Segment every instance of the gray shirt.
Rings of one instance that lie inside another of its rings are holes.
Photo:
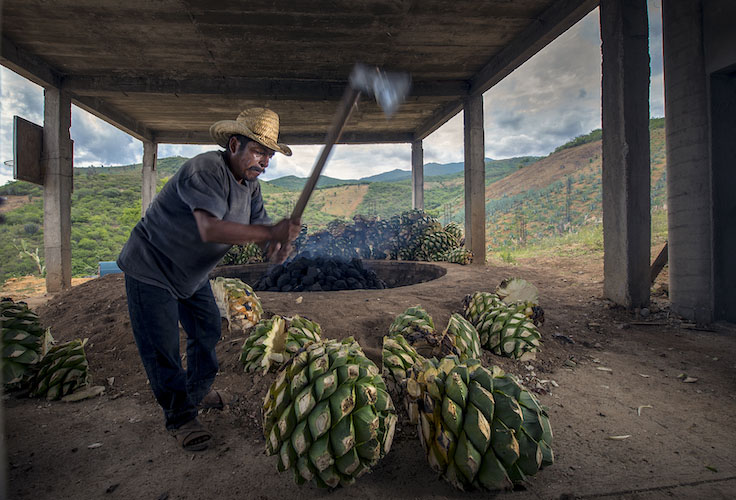
[[[209,273],[228,251],[232,245],[202,242],[193,213],[195,209],[205,210],[219,219],[246,224],[269,224],[270,220],[266,213],[258,180],[238,182],[226,164],[221,152],[212,151],[198,155],[186,162],[155,197],[145,215],[133,229],[129,239],[121,251],[117,263],[121,270],[139,281],[167,289],[177,298],[189,297],[208,280]]]

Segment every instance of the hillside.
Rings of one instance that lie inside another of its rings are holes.
[[[601,140],[596,140],[561,149],[527,168],[523,168],[486,188],[487,241],[489,250],[504,253],[587,228],[594,229],[592,245],[597,248],[602,245],[601,219],[602,215],[601,194]],[[665,133],[662,122],[653,119],[650,129],[651,195],[652,214],[664,213],[665,187]],[[655,217],[653,224],[662,224],[663,217]],[[658,233],[666,232],[666,224],[652,233]],[[463,205],[460,201],[455,208],[460,211]]]
[[[600,245],[601,193],[601,146],[599,130],[561,146],[546,158],[524,157],[486,161],[486,203],[488,248],[490,252],[507,253],[590,227],[597,232],[592,245]],[[140,219],[140,164],[117,167],[75,168],[74,189],[72,196],[72,266],[74,276],[95,274],[98,261],[114,260],[133,226]],[[38,274],[43,262],[43,209],[41,188],[24,182],[14,182],[0,188],[0,194],[9,198],[2,208],[8,222],[0,227],[0,284],[10,276]],[[410,178],[388,182],[339,181],[347,184],[318,187],[308,205],[302,220],[313,230],[319,229],[335,218],[349,219],[358,214],[387,217],[411,208],[411,187]],[[425,177],[425,209],[444,223],[451,221],[464,222],[464,173],[456,170],[460,164],[438,165],[425,166],[425,172],[443,172]],[[652,204],[655,211],[661,211],[665,195],[665,154],[663,120],[651,120]],[[273,182],[262,182],[265,205],[271,217],[276,220],[289,215],[300,193],[301,184],[285,185]],[[158,160],[159,189],[187,158],[176,157]],[[383,178],[397,176],[396,169]]]
[[[307,178],[304,178],[290,175],[268,181],[264,181],[274,186],[282,188],[291,191],[301,191],[306,183]],[[318,187],[330,187],[356,183],[359,181],[353,180],[344,180],[321,175],[316,185]]]
[[[338,179],[321,175],[317,183],[316,187],[332,187],[351,184],[382,182],[397,182],[411,179],[411,170],[396,169],[357,179]],[[456,176],[463,173],[465,165],[461,162],[444,164],[430,163],[424,164],[424,173],[425,181],[428,177],[443,176]],[[289,190],[301,190],[306,183],[307,178],[290,175],[266,181],[273,185]],[[522,157],[505,160],[499,160],[485,159],[486,166],[493,165],[490,170],[497,170],[510,161],[517,160],[523,162],[535,161],[537,157]]]

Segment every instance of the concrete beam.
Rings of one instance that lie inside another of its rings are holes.
[[[45,169],[44,190],[44,257],[46,268],[46,287],[48,293],[55,293],[71,287],[71,194],[73,182],[73,170],[70,134],[71,118],[71,101],[69,95],[54,88],[47,88],[44,93],[44,131],[42,160]]]
[[[74,104],[97,117],[134,137],[142,141],[157,142],[153,140],[154,135],[152,131],[131,117],[110,106],[105,100],[95,97],[90,97],[80,96],[71,94]]]
[[[424,182],[423,159],[423,150],[422,141],[413,141],[412,144],[411,154],[412,176],[412,209],[424,210]]]
[[[157,144],[147,141],[143,141],[143,148],[142,175],[141,205],[142,205],[141,216],[144,217],[147,210],[156,194],[157,175],[156,171],[157,149]]]
[[[483,99],[481,94],[466,98],[464,108],[464,123],[465,177],[464,181],[465,191],[465,246],[473,252],[473,264],[485,265],[486,259],[485,220],[485,181]]]
[[[402,133],[380,132],[355,132],[347,131],[342,133],[337,144],[367,144],[390,143],[408,143],[413,142],[414,138],[413,134],[409,132]],[[208,132],[189,132],[163,131],[155,133],[153,142],[160,144],[214,144]],[[325,133],[298,133],[280,132],[279,141],[290,145],[304,145],[325,144]]]
[[[711,322],[713,315],[713,266],[712,185],[710,159],[707,83],[704,58],[702,4],[697,0],[682,2],[663,2],[663,59],[665,71],[665,97],[669,262],[669,293],[672,310],[678,314],[701,323]]]
[[[62,74],[57,70],[38,57],[29,53],[18,47],[8,37],[3,36],[0,46],[0,63],[29,80],[45,88],[59,88],[62,80]]]
[[[424,139],[443,125],[463,109],[464,101],[452,101],[434,112],[430,118],[424,121],[414,132],[414,140],[422,140]]]
[[[600,7],[602,50],[602,114],[603,146],[602,187],[604,246],[604,295],[616,303],[631,308],[642,307],[649,303],[649,275],[651,232],[650,197],[649,114],[649,79],[648,24],[646,0],[602,0]]]
[[[733,195],[736,190],[736,178],[733,174],[734,158],[736,158],[736,145],[733,139],[736,135],[736,73],[722,73],[712,74],[710,84],[711,114],[711,151],[713,202],[713,235],[714,319],[725,320],[736,323],[736,253],[736,225],[733,220],[733,216],[736,212],[736,199]]]
[[[469,82],[469,95],[481,94],[495,85],[594,9],[599,4],[599,0],[560,0],[555,2],[501,51],[487,62],[484,66]],[[425,138],[458,113],[463,107],[462,100],[454,101],[435,113],[415,130],[415,139],[420,140]]]
[[[212,78],[198,77],[179,79],[150,76],[127,76],[71,75],[63,78],[62,88],[71,93],[88,96],[97,95],[146,93],[151,94],[206,95],[227,95],[232,98],[251,98],[261,100],[284,100],[286,95],[291,100],[296,99],[310,101],[339,101],[348,83],[348,80],[298,80],[234,77]],[[413,81],[409,97],[456,97],[468,94],[469,82],[462,80],[421,81]]]
[[[470,94],[476,94],[485,92],[503,79],[585,16],[599,4],[599,0],[557,0],[546,10],[528,27],[524,30],[509,44],[486,64],[471,81]]]

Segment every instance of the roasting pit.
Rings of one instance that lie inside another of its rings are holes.
[[[372,270],[375,274],[384,284],[386,288],[394,288],[427,282],[444,276],[448,271],[440,265],[424,262],[381,260],[360,260],[362,266],[367,270]],[[211,279],[219,276],[238,278],[253,286],[275,266],[267,263],[254,263],[256,264],[234,265],[217,267],[211,274]],[[290,291],[307,292],[312,290],[303,288],[298,290],[292,289],[283,291]],[[282,291],[273,289],[265,291]],[[334,290],[322,290],[326,291],[336,291]]]

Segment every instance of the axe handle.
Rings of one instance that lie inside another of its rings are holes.
[[[291,220],[300,220],[308,201],[317,184],[319,178],[333,146],[338,141],[354,107],[360,96],[361,91],[349,85],[342,97],[338,110],[328,131],[325,138],[325,143],[308,179],[292,212],[291,216]]]

